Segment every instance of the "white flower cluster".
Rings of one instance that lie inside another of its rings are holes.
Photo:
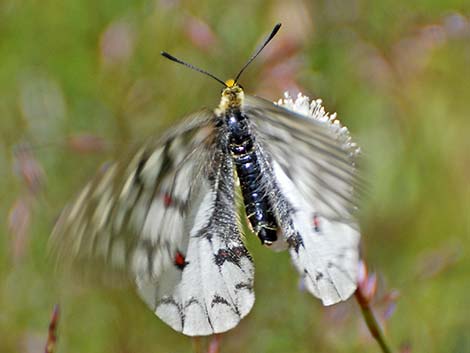
[[[336,119],[336,113],[331,114],[327,113],[322,105],[322,100],[320,99],[313,100],[299,92],[295,101],[288,92],[284,92],[284,99],[280,99],[274,103],[285,108],[293,111],[299,114],[309,117],[321,122],[325,123],[336,137],[342,144],[345,149],[350,151],[351,157],[356,158],[360,152],[360,147],[355,143],[352,140],[347,127],[341,125],[340,121]]]

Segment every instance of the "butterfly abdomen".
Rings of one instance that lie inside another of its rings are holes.
[[[237,108],[226,112],[226,120],[229,133],[228,139],[229,145],[229,149],[233,158],[240,184],[246,212],[250,223],[254,231],[260,239],[263,244],[269,245],[277,240],[276,230],[277,226],[274,216],[268,201],[260,187],[261,171],[254,147],[254,138],[250,131],[248,120]]]

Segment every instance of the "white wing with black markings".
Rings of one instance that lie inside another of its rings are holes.
[[[264,163],[265,172],[266,184],[273,188],[271,199],[295,266],[305,281],[307,289],[322,300],[325,305],[330,305],[349,298],[356,288],[356,274],[358,259],[359,231],[353,216],[355,209],[355,190],[360,184],[354,163],[354,152],[344,139],[334,133],[328,124],[275,105],[262,99],[248,96],[243,110],[253,123],[253,129],[259,145],[260,160]]]
[[[213,112],[205,111],[195,115],[161,140],[149,143],[142,148],[129,160],[110,164],[91,182],[83,189],[75,201],[65,208],[56,225],[51,239],[54,249],[63,260],[100,260],[105,266],[126,271],[136,283],[141,296],[160,318],[176,330],[192,336],[219,333],[233,328],[250,310],[254,302],[252,261],[242,241],[235,210],[233,175],[229,173],[231,160],[224,159],[215,147]]]
[[[138,278],[138,287],[146,302],[155,309],[158,316],[176,330],[191,336],[224,332],[236,326],[241,319],[248,314],[254,302],[253,284],[254,270],[251,258],[243,243],[235,207],[234,192],[234,181],[230,157],[221,153],[215,161],[215,172],[201,184],[196,197],[198,207],[194,207],[191,216],[192,222],[185,261],[181,272],[175,267],[170,267],[162,274],[160,283],[149,281],[144,278]],[[180,276],[182,277],[177,281],[171,279]]]

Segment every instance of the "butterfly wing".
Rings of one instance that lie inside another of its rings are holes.
[[[76,199],[64,209],[55,226],[51,239],[52,246],[62,260],[88,259],[103,260],[110,267],[127,270],[132,268],[134,250],[142,244],[147,244],[149,249],[154,247],[159,250],[158,258],[164,254],[162,247],[169,247],[169,252],[184,245],[184,237],[181,236],[186,210],[190,202],[195,181],[192,175],[201,172],[201,158],[207,154],[207,146],[213,129],[211,125],[211,113],[205,111],[194,115],[179,129],[156,141],[151,140],[122,161],[109,163],[102,167],[97,176],[83,188]],[[158,268],[152,268],[151,275],[158,275]],[[170,237],[170,229],[180,230]],[[166,222],[160,222],[164,217]]]
[[[283,197],[280,204],[286,200],[292,209],[291,215],[288,222],[284,221],[281,224],[293,262],[303,279],[306,287],[312,294],[321,299],[324,305],[330,305],[348,299],[356,289],[356,274],[358,263],[358,248],[360,236],[357,225],[351,220],[336,218],[330,218],[317,211],[307,200],[294,183],[286,174],[278,163],[274,161],[272,166],[277,184]]]
[[[246,110],[251,120],[255,125],[258,137],[264,148],[273,157],[309,203],[313,205],[316,211],[334,218],[350,219],[356,208],[354,191],[361,187],[355,164],[353,152],[339,136],[333,132],[329,124],[301,115],[260,98],[247,96]]]
[[[51,240],[60,258],[67,259],[98,260],[104,262],[107,267],[126,270],[136,283],[140,295],[160,318],[176,330],[189,335],[205,335],[225,331],[235,326],[250,310],[254,301],[252,286],[253,278],[253,266],[249,255],[242,242],[232,199],[234,194],[233,176],[227,175],[225,168],[231,167],[216,147],[213,114],[207,110],[194,116],[159,141],[146,144],[129,160],[111,164],[83,189],[75,201],[63,211],[56,225]]]
[[[198,193],[199,209],[194,212],[194,225],[190,231],[186,262],[181,279],[176,286],[165,281],[163,286],[157,286],[147,281],[138,281],[141,292],[156,306],[156,314],[176,330],[192,336],[224,332],[234,327],[250,310],[254,302],[253,285],[254,267],[250,256],[242,241],[235,208],[233,167],[231,157],[221,153],[214,161],[216,165],[215,171],[204,183]],[[162,278],[168,279],[178,274],[175,268],[169,268]]]
[[[259,145],[259,159],[264,164],[266,183],[276,189],[271,194],[271,202],[275,207],[278,219],[294,263],[304,280],[307,289],[322,300],[326,306],[348,298],[356,289],[356,272],[358,256],[359,231],[353,217],[355,208],[354,189],[359,183],[351,152],[326,124],[295,113],[259,98],[247,97],[244,110],[252,122],[255,135]]]

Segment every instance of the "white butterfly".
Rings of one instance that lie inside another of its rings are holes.
[[[214,77],[225,86],[219,106],[213,111],[203,110],[194,114],[161,139],[150,141],[129,159],[111,164],[83,189],[75,201],[64,210],[53,232],[52,239],[59,254],[62,258],[103,259],[109,267],[126,270],[134,281],[142,298],[158,316],[175,330],[191,336],[208,335],[231,330],[251,309],[254,302],[253,283],[254,269],[252,260],[244,244],[237,209],[236,195],[240,193],[251,228],[263,244],[274,249],[287,248],[309,291],[328,305],[347,299],[356,290],[359,232],[353,216],[355,208],[353,190],[359,182],[354,164],[355,146],[345,137],[344,128],[333,124],[318,102],[311,103],[304,97],[283,100],[277,105],[262,99],[246,95],[237,81],[246,64],[235,80],[223,82]],[[252,61],[279,29],[279,24],[248,63]],[[178,59],[164,53],[166,57],[181,63]]]

